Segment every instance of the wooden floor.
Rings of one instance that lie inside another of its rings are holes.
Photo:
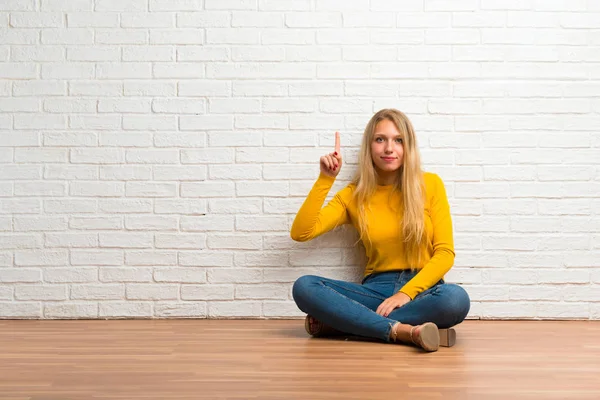
[[[23,321],[2,320],[0,324],[0,400],[159,399],[487,399],[600,399],[600,322],[580,321],[563,322],[547,321],[468,321],[457,327],[457,345],[452,348],[441,348],[437,353],[425,353],[414,347],[361,340],[307,338],[301,320],[152,320]]]

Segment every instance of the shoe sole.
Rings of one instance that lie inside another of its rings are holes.
[[[434,323],[425,323],[422,327],[420,331],[420,337],[423,349],[430,352],[433,352],[438,350],[440,343],[440,338],[439,331],[437,327]]]
[[[310,324],[310,319],[313,318],[307,315],[305,318],[305,329],[307,333],[311,336],[316,337],[318,337],[320,329],[318,329],[314,332],[311,331]]]
[[[305,319],[305,329],[308,334],[312,336],[311,332],[310,331],[310,320],[309,322],[310,317],[308,316],[306,316]]]

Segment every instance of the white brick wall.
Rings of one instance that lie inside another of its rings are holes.
[[[291,298],[291,283],[299,276],[310,273],[345,279],[358,279],[365,257],[351,245],[357,236],[344,228],[309,243],[294,243],[288,234],[294,215],[318,174],[318,156],[331,150],[334,130],[340,130],[346,165],[330,196],[345,185],[354,171],[361,134],[370,116],[380,108],[393,107],[406,111],[417,129],[425,168],[443,176],[453,212],[457,259],[446,280],[463,284],[472,297],[471,318],[553,318],[600,319],[600,68],[600,8],[591,1],[568,1],[416,0],[397,2],[374,0],[5,0],[0,3],[0,318],[176,318],[301,317]]]

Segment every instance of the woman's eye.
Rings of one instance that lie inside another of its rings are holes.
[[[400,138],[397,138],[396,141],[397,143],[401,143],[404,141]]]
[[[378,142],[382,142],[383,140],[383,139],[379,137],[375,139],[377,143]]]

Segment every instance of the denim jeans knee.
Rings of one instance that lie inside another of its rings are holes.
[[[455,315],[457,319],[456,323],[460,323],[465,319],[468,314],[470,310],[470,298],[468,294],[465,289],[458,285],[454,284],[446,284],[446,290],[449,292],[446,298],[446,302],[444,303],[444,307],[447,313],[451,315]]]
[[[294,283],[292,289],[292,295],[294,300],[300,309],[304,312],[304,310],[301,304],[308,294],[310,290],[310,285],[314,284],[320,278],[313,275],[304,275],[297,279]]]

